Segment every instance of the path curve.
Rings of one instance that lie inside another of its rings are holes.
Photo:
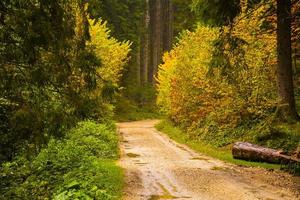
[[[121,147],[121,155],[120,165],[125,169],[126,177],[126,186],[124,190],[124,200],[154,200],[158,199],[207,200],[253,200],[257,199],[274,200],[292,200],[300,199],[299,192],[299,179],[291,176],[287,174],[278,172],[274,173],[263,169],[238,167],[200,154],[195,152],[184,145],[179,144],[170,139],[165,135],[157,131],[154,127],[158,120],[143,121],[124,123],[119,123],[118,128],[122,138]]]

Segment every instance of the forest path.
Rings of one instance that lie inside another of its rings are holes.
[[[118,128],[122,138],[121,147],[122,156],[119,164],[125,169],[126,176],[124,192],[124,200],[146,200],[167,199],[222,200],[244,200],[248,199],[283,200],[287,199],[291,200],[300,198],[295,192],[300,184],[295,182],[300,180],[284,173],[275,173],[263,169],[238,167],[200,154],[195,152],[184,145],[179,144],[170,139],[165,135],[157,131],[153,126],[159,121],[155,120],[142,121],[125,123],[119,123]]]

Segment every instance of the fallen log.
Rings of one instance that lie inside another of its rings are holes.
[[[300,164],[300,159],[292,157],[287,155],[283,155],[281,151],[278,151],[273,149],[267,148],[253,144],[245,142],[237,142],[233,145],[232,152],[233,156],[235,159],[239,159],[251,161],[255,161],[272,163],[288,165],[286,164]]]

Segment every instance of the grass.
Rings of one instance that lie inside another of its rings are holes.
[[[166,134],[172,139],[180,143],[188,145],[188,146],[194,150],[214,158],[230,163],[237,165],[249,167],[260,167],[268,169],[280,169],[280,165],[274,164],[265,163],[257,162],[253,162],[241,160],[234,159],[232,155],[231,151],[228,147],[226,148],[217,148],[207,144],[199,140],[189,138],[187,134],[185,134],[183,130],[179,128],[174,126],[171,122],[167,120],[163,120],[158,124],[156,126],[157,129],[162,132]]]

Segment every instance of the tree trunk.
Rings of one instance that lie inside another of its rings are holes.
[[[297,49],[295,46],[294,53],[294,63],[293,67],[294,65],[293,69],[293,73],[296,74],[297,74],[297,55],[296,57],[297,53]],[[295,76],[294,79],[296,78]]]
[[[160,63],[161,57],[161,50],[162,30],[161,23],[162,17],[162,7],[161,0],[152,0],[153,4],[152,6],[151,25],[151,35],[152,41],[151,39],[152,47],[152,69],[149,74],[149,81],[154,84],[155,82],[154,76],[155,76],[157,72],[157,68]]]
[[[150,42],[148,46],[149,48],[149,55],[150,53],[148,64],[148,82],[154,84],[155,84],[155,76],[156,76],[159,64],[161,64],[162,58],[164,51],[168,51],[171,49],[173,40],[173,9],[174,11],[172,0],[149,0],[150,20],[150,25],[149,29],[150,29],[148,37]]]
[[[266,148],[256,145],[250,143],[242,142],[236,142],[233,147],[232,150],[233,157],[236,159],[265,162],[271,163],[284,164],[300,164],[300,160],[296,157],[294,158],[290,156],[284,155],[279,151],[273,150],[275,149]]]
[[[76,26],[77,28],[75,33],[77,38],[77,45],[78,49],[84,49],[86,44],[85,43],[86,39],[88,39],[89,35],[89,24],[87,16],[86,7],[86,3],[83,1],[78,1],[78,4],[76,10]]]
[[[145,5],[143,18],[142,21],[143,19],[142,25],[143,23],[144,31],[142,32],[141,41],[141,65],[140,70],[141,84],[143,85],[147,84],[148,80],[149,61],[150,60],[149,45],[150,40],[149,35],[150,20],[149,5],[149,0],[145,0]]]
[[[155,46],[154,47],[155,35],[155,15],[156,7],[155,9],[156,1],[158,0],[149,0],[149,11],[150,17],[149,38],[149,58],[148,76],[148,82],[151,83],[152,83],[153,73],[154,60],[153,58],[154,54],[154,50]]]
[[[137,68],[136,69],[137,83],[136,81],[138,87],[139,86],[142,84],[141,75],[140,70],[141,72],[141,57],[142,53],[141,50],[143,50],[139,47],[143,46],[141,44],[141,38],[139,37],[137,44],[137,50],[136,57],[137,55],[136,59],[137,63],[136,64]]]
[[[163,24],[163,51],[167,51],[171,50],[172,46],[173,36],[173,10],[174,10],[172,1],[170,0],[163,0],[163,13],[164,13],[162,22]]]
[[[292,65],[291,42],[291,0],[277,0],[277,31],[278,65],[278,92],[280,100],[280,104],[278,108],[282,117],[286,120],[290,119],[297,120],[299,119],[296,109],[295,103],[293,81]]]

